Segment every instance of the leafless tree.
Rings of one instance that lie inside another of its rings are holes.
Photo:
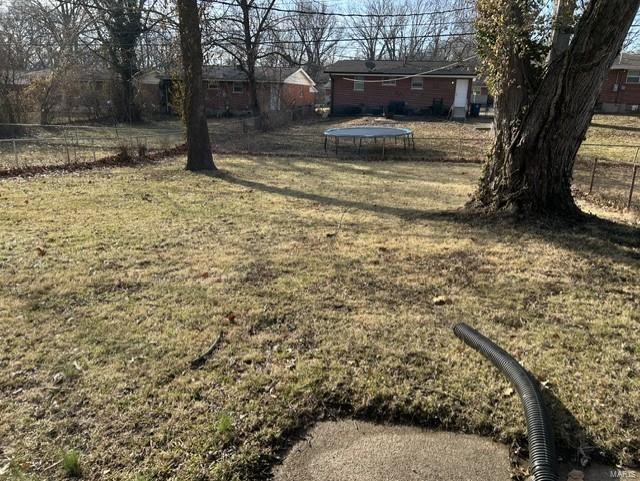
[[[24,14],[23,5],[19,0],[13,0],[4,9],[0,9],[0,123],[17,123],[24,120],[25,106],[21,94],[25,78],[26,71],[36,67],[38,61],[36,40],[36,33],[29,16]],[[1,136],[15,136],[19,129],[14,126],[1,126],[0,131]]]
[[[281,27],[274,30],[273,37],[277,46],[277,54],[290,64],[303,66],[312,78],[316,79],[324,66],[332,62],[338,49],[339,41],[338,23],[335,16],[330,15],[331,11],[325,3],[317,3],[310,0],[297,0],[291,13],[286,15]]]
[[[40,114],[40,123],[47,124],[52,120],[53,111],[55,107],[59,107],[70,83],[69,75],[74,67],[80,63],[82,55],[80,39],[88,24],[88,18],[79,0],[25,0],[20,7],[23,15],[29,17],[35,36],[34,43],[38,45],[36,52],[39,67],[48,69],[32,79],[27,92]]]
[[[406,0],[400,4],[386,0],[365,0],[358,12],[360,16],[353,17],[349,22],[354,43],[359,57],[369,60],[398,60],[406,58],[412,60],[435,59],[456,59],[468,54],[473,48],[473,39],[471,35],[474,15],[473,2],[469,0]]]
[[[166,19],[166,15],[158,11],[157,7],[160,0],[88,0],[82,4],[91,20],[91,30],[85,35],[86,39],[85,45],[96,55],[104,61],[117,76],[119,80],[119,86],[115,90],[119,97],[116,101],[116,118],[123,121],[136,121],[140,119],[140,109],[135,103],[134,76],[139,72],[138,48],[141,37],[147,32],[153,29]],[[98,49],[93,46],[94,40],[99,45]]]
[[[207,22],[203,40],[206,46],[226,53],[233,61],[247,76],[251,110],[254,115],[260,114],[256,68],[264,59],[274,55],[276,50],[272,42],[265,42],[283,20],[272,14],[276,0],[231,0],[227,2],[211,2],[206,16]]]
[[[351,35],[355,40],[356,49],[360,57],[366,60],[379,60],[382,56],[384,47],[381,38],[381,34],[383,27],[383,23],[387,2],[384,0],[368,0],[361,3],[358,12],[363,16],[355,16],[349,20]]]
[[[201,40],[200,18],[197,0],[178,0],[177,5],[179,20],[180,39],[185,91],[183,103],[184,117],[187,129],[187,169],[192,171],[203,170],[215,170],[213,161],[205,109],[203,80],[202,73],[203,56]]]

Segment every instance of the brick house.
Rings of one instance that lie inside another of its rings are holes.
[[[282,68],[258,67],[256,73],[258,84],[258,99],[262,112],[288,110],[300,107],[314,105],[317,91],[314,80],[301,68]],[[207,114],[212,116],[226,113],[243,114],[250,112],[249,86],[246,74],[235,66],[205,66],[203,70],[203,81],[205,85],[206,104]],[[172,111],[171,102],[172,92],[171,85],[173,81],[170,77],[157,71],[149,71],[138,78],[140,96],[145,110],[155,113],[168,113]]]
[[[618,57],[610,69],[608,75],[603,84],[597,103],[596,110],[609,113],[636,112],[640,112],[640,55],[622,53]]]
[[[453,65],[447,61],[382,61],[342,60],[324,69],[331,77],[331,115],[340,115],[396,113],[419,114],[448,115],[454,118],[465,118],[472,91],[472,81],[476,74],[473,65],[462,63]]]

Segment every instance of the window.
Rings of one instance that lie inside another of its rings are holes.
[[[396,84],[396,79],[394,78],[387,78],[383,80],[382,85],[385,86],[395,86]]]
[[[233,82],[233,93],[238,93],[236,94],[243,93],[244,89],[244,86],[243,82]]]
[[[356,91],[364,91],[364,78],[362,77],[356,77],[353,83],[353,90]]]
[[[640,71],[628,71],[627,76],[626,83],[635,84],[640,84]]]
[[[423,79],[418,77],[413,77],[411,81],[411,89],[414,90],[422,90],[423,88]]]
[[[215,81],[212,80],[208,81],[208,89],[217,90],[220,88],[220,84],[219,81]]]

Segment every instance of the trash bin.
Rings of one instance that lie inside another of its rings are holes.
[[[470,106],[470,110],[469,115],[472,117],[479,117],[481,108],[481,104],[477,103],[472,103]]]

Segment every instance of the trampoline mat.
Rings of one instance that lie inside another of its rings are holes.
[[[354,137],[365,138],[388,137],[394,137],[410,135],[413,131],[407,128],[385,127],[370,127],[356,127],[334,128],[329,129],[324,132],[324,136],[337,137]]]

